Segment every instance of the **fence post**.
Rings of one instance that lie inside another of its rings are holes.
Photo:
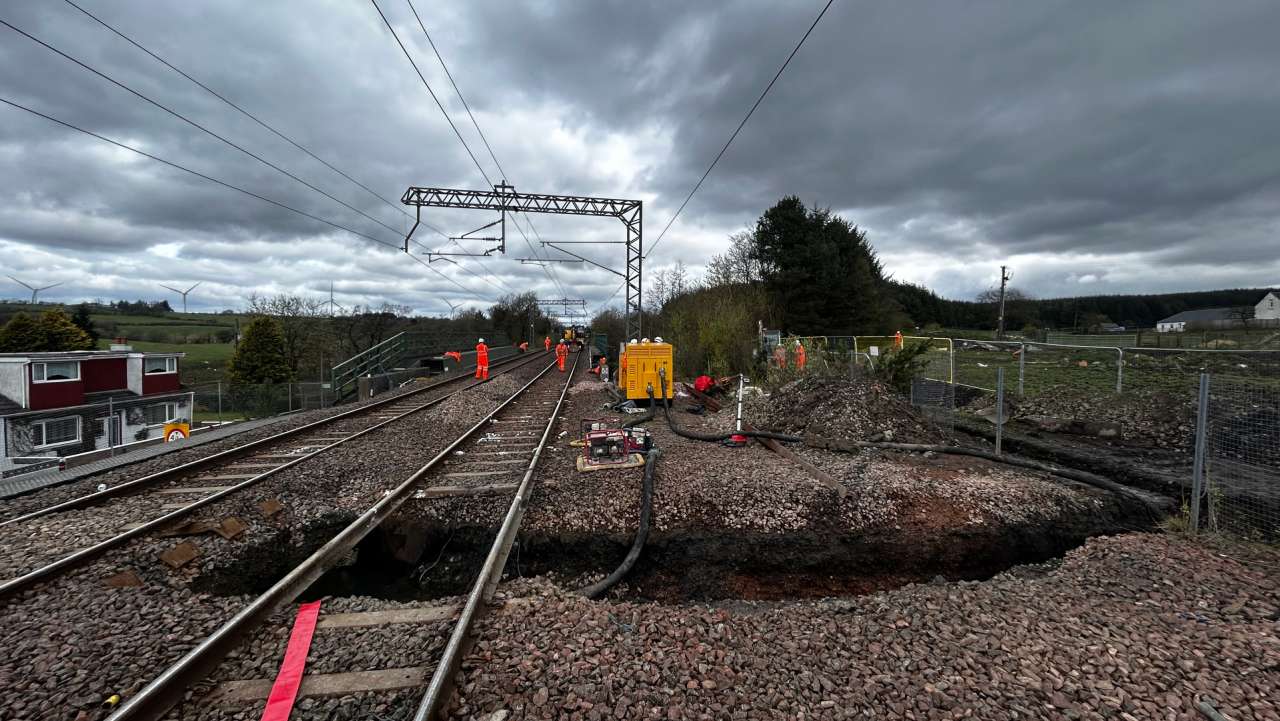
[[[108,396],[108,416],[106,425],[109,445],[109,456],[113,457],[115,447],[114,438],[114,434],[116,427],[114,412],[113,398]]]
[[[1190,529],[1192,534],[1198,533],[1201,502],[1205,495],[1204,480],[1204,470],[1207,441],[1207,424],[1210,377],[1206,372],[1200,374],[1194,450],[1193,480],[1190,507]]]
[[[1017,392],[1019,397],[1024,397],[1025,362],[1027,347],[1026,343],[1020,343],[1018,374],[1018,387]]]
[[[1121,395],[1123,387],[1123,377],[1124,357],[1123,348],[1117,348],[1118,356],[1116,387],[1116,393]]]
[[[996,422],[995,451],[997,456],[1002,455],[1002,442],[1004,415],[1003,403],[1004,399],[1004,371],[1003,367],[998,367],[996,375]]]
[[[219,424],[220,426],[223,422],[222,411],[222,384],[220,380],[217,383],[217,412]]]

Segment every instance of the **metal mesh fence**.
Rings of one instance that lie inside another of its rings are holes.
[[[951,354],[944,351],[926,353],[924,365],[912,380],[910,398],[912,405],[920,410],[921,414],[939,429],[949,440],[954,438],[956,398],[956,384],[949,382],[951,375]]]
[[[1203,475],[1209,510],[1208,528],[1268,542],[1280,541],[1280,378],[1266,384],[1253,378],[1213,375],[1207,378],[1208,398],[1204,422]]]
[[[195,423],[206,424],[265,417],[303,410],[312,410],[332,405],[334,400],[328,384],[316,382],[295,382],[293,383],[240,385],[236,386],[220,383],[202,385],[192,389],[195,399]]]

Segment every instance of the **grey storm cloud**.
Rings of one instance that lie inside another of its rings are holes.
[[[681,261],[696,270],[783,194],[833,209],[866,229],[890,273],[958,298],[990,285],[1001,262],[1015,266],[1015,282],[1038,296],[1276,284],[1280,274],[1276,248],[1280,202],[1280,86],[1274,82],[1280,7],[1268,2],[873,3],[838,0],[648,262],[649,272]],[[410,224],[397,199],[410,184],[480,188],[485,182],[371,6],[363,2],[77,2],[375,190],[360,189],[154,61],[63,1],[20,0],[0,7],[0,17],[345,202],[358,212],[327,198],[10,30],[0,26],[0,95],[395,246]],[[644,198],[646,241],[652,242],[821,7],[821,3],[483,2],[416,4],[509,178],[520,190]],[[447,312],[447,302],[481,307],[504,292],[526,290],[604,302],[617,286],[616,276],[586,264],[521,265],[540,240],[621,240],[616,221],[538,216],[529,243],[511,228],[506,257],[418,264],[396,251],[147,160],[13,109],[0,105],[0,254],[7,273],[65,283],[52,298],[160,297],[159,283],[206,281],[198,308],[237,307],[252,292],[327,293],[331,281],[342,304],[398,302],[425,312]],[[495,182],[500,176],[403,0],[378,0],[482,165]],[[429,211],[426,220],[448,235],[459,235],[494,219],[483,213]],[[604,265],[621,266],[620,246],[574,246]],[[425,228],[414,237],[429,249],[456,251],[447,239]]]

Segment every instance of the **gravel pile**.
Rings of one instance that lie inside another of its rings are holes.
[[[793,449],[841,481],[849,493],[842,501],[834,492],[790,462],[756,444],[735,448],[683,438],[670,431],[661,413],[647,425],[663,454],[656,471],[652,526],[655,533],[715,533],[719,531],[778,534],[800,531],[864,532],[872,529],[901,534],[901,519],[934,512],[956,527],[1012,524],[1093,515],[1116,502],[1108,494],[1053,477],[972,458],[915,456],[875,452],[853,455],[798,448]],[[580,419],[608,418],[620,423],[624,416],[604,410],[610,398],[597,382],[578,382],[571,390],[555,443],[547,449],[537,471],[535,488],[522,525],[522,534],[566,535],[593,534],[627,537],[636,529],[641,490],[641,469],[578,472],[573,464],[582,451],[568,444],[578,436]],[[484,498],[459,498],[412,505],[414,515],[449,527],[498,524],[507,504]],[[685,403],[676,403],[671,416],[682,428],[702,433],[724,432],[733,426],[731,410],[697,416],[684,411]]]
[[[535,602],[511,606],[480,621],[478,641],[468,658],[451,718],[475,720],[497,713],[508,719],[845,719],[849,718],[1112,719],[1196,719],[1195,700],[1209,696],[1229,719],[1261,721],[1280,719],[1280,607],[1279,552],[1269,553],[1270,567],[1245,566],[1179,538],[1133,534],[1092,540],[1058,565],[1016,570],[983,582],[914,585],[870,596],[777,606],[741,603],[725,608],[585,601],[544,584]]]
[[[943,438],[917,412],[906,399],[880,382],[864,378],[808,376],[784,385],[763,400],[757,399],[748,405],[748,417],[767,430],[799,435],[810,433],[843,440],[888,440],[913,443],[939,443]]]

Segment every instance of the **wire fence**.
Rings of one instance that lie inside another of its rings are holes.
[[[265,417],[306,410],[312,410],[333,405],[335,400],[327,382],[296,382],[273,384],[255,384],[233,385],[220,382],[196,386],[191,389],[195,402],[194,423],[201,425]]]
[[[1204,527],[1266,542],[1280,541],[1280,390],[1275,385],[1258,383],[1248,378],[1203,374],[1200,381],[1199,396],[1203,402],[1198,413],[1191,518],[1193,528],[1200,529],[1202,506],[1208,511]]]

